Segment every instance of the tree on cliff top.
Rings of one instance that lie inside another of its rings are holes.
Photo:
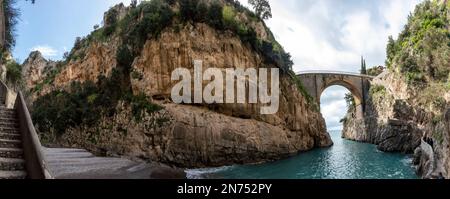
[[[249,4],[253,6],[257,15],[264,20],[271,18],[272,18],[271,7],[268,1],[269,0],[248,0]]]
[[[14,30],[16,23],[17,25],[19,14],[20,16],[20,10],[14,6],[17,1],[18,0],[0,0],[0,26],[3,26],[0,29],[2,31],[0,36],[0,47],[4,50],[10,50],[15,44],[15,34],[14,36],[15,28]],[[36,0],[25,0],[27,1],[31,1],[32,4],[34,4]]]
[[[15,29],[15,25],[16,25],[18,21],[18,17],[20,13],[18,9],[14,7],[16,0],[1,0],[2,8],[0,11],[4,11],[0,14],[2,29],[2,33],[1,39],[2,41],[0,42],[2,50],[10,50],[15,44],[15,34],[14,36]]]
[[[366,75],[367,75],[367,72],[366,61],[363,56],[362,58],[361,56],[361,72],[360,70],[361,74]]]

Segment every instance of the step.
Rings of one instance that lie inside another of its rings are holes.
[[[19,127],[19,124],[18,123],[6,122],[0,122],[0,127]]]
[[[8,133],[17,132],[19,131],[19,128],[17,127],[6,127],[0,126],[0,132],[4,133]]]
[[[0,157],[3,158],[13,158],[22,159],[23,157],[23,150],[19,148],[0,148]]]
[[[0,122],[10,122],[17,123],[18,121],[16,117],[0,117]]]
[[[0,117],[0,122],[5,123],[18,123],[18,121],[16,117]]]
[[[5,115],[1,113],[0,114],[0,118],[5,119],[17,119],[17,116],[12,114],[10,115]]]
[[[0,179],[26,179],[27,175],[28,174],[24,171],[0,171]]]
[[[17,117],[18,116],[14,113],[6,113],[0,112],[0,118],[10,119],[14,119],[12,118],[16,119]]]
[[[18,128],[13,128],[15,129],[0,129],[0,133],[11,134],[20,134],[20,132]]]
[[[24,170],[25,168],[25,164],[24,166],[25,161],[23,159],[7,158],[0,158],[0,170],[13,171],[17,171]]]
[[[0,109],[0,113],[14,113],[15,115],[16,111],[12,109],[11,109]]]
[[[0,139],[0,148],[22,148],[22,142],[19,140],[14,140]]]
[[[0,117],[5,117],[9,118],[11,117],[15,117],[18,115],[14,112],[10,112],[0,111]]]
[[[21,135],[17,132],[18,133],[0,133],[0,139],[11,140],[19,140],[21,139]]]
[[[2,109],[4,110],[0,110],[0,114],[16,114],[16,111],[14,110],[8,110]]]
[[[0,107],[0,110],[1,112],[6,111],[15,112],[15,109],[11,109],[2,107]]]

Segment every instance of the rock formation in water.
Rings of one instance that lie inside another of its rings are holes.
[[[155,0],[130,7],[119,5],[105,13],[105,25],[84,38],[78,38],[66,59],[55,64],[46,62],[33,53],[28,60],[25,75],[30,77],[26,84],[32,99],[32,115],[44,143],[51,146],[82,147],[98,154],[128,156],[162,162],[184,167],[218,166],[239,163],[252,163],[275,160],[317,147],[326,147],[332,145],[321,114],[308,99],[298,80],[291,76],[289,56],[277,42],[262,20],[251,12],[234,1],[166,1]],[[281,69],[280,85],[281,91],[279,112],[271,115],[261,115],[259,111],[264,104],[217,104],[185,105],[172,103],[170,95],[172,87],[178,82],[171,81],[171,74],[174,69],[184,67],[193,71],[193,60],[202,60],[204,69],[211,67],[221,68],[267,68],[276,67]]]
[[[424,178],[450,178],[450,150],[449,145],[450,133],[450,122],[449,118],[450,110],[450,17],[450,1],[426,1],[418,5],[413,15],[408,19],[408,23],[396,41],[390,38],[387,48],[387,58],[386,62],[388,69],[375,78],[371,83],[370,96],[365,108],[365,114],[363,119],[354,118],[351,111],[344,120],[344,128],[343,137],[353,140],[377,144],[381,151],[395,152],[414,153],[414,163],[417,168],[418,174]]]

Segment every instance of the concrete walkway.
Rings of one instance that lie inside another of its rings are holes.
[[[61,179],[164,179],[185,178],[185,174],[183,170],[170,168],[170,167],[155,163],[150,163],[134,161],[124,158],[96,157],[91,152],[81,149],[49,148],[45,148],[43,149],[50,171],[55,179]]]

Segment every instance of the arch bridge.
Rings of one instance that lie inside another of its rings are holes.
[[[355,104],[357,112],[357,117],[362,118],[365,110],[364,109],[366,101],[368,98],[368,94],[370,86],[370,81],[375,77],[356,73],[345,72],[339,71],[302,71],[295,74],[301,79],[301,81],[307,92],[320,104],[321,95],[329,87],[337,85],[342,86],[348,89],[352,94],[355,100]]]

